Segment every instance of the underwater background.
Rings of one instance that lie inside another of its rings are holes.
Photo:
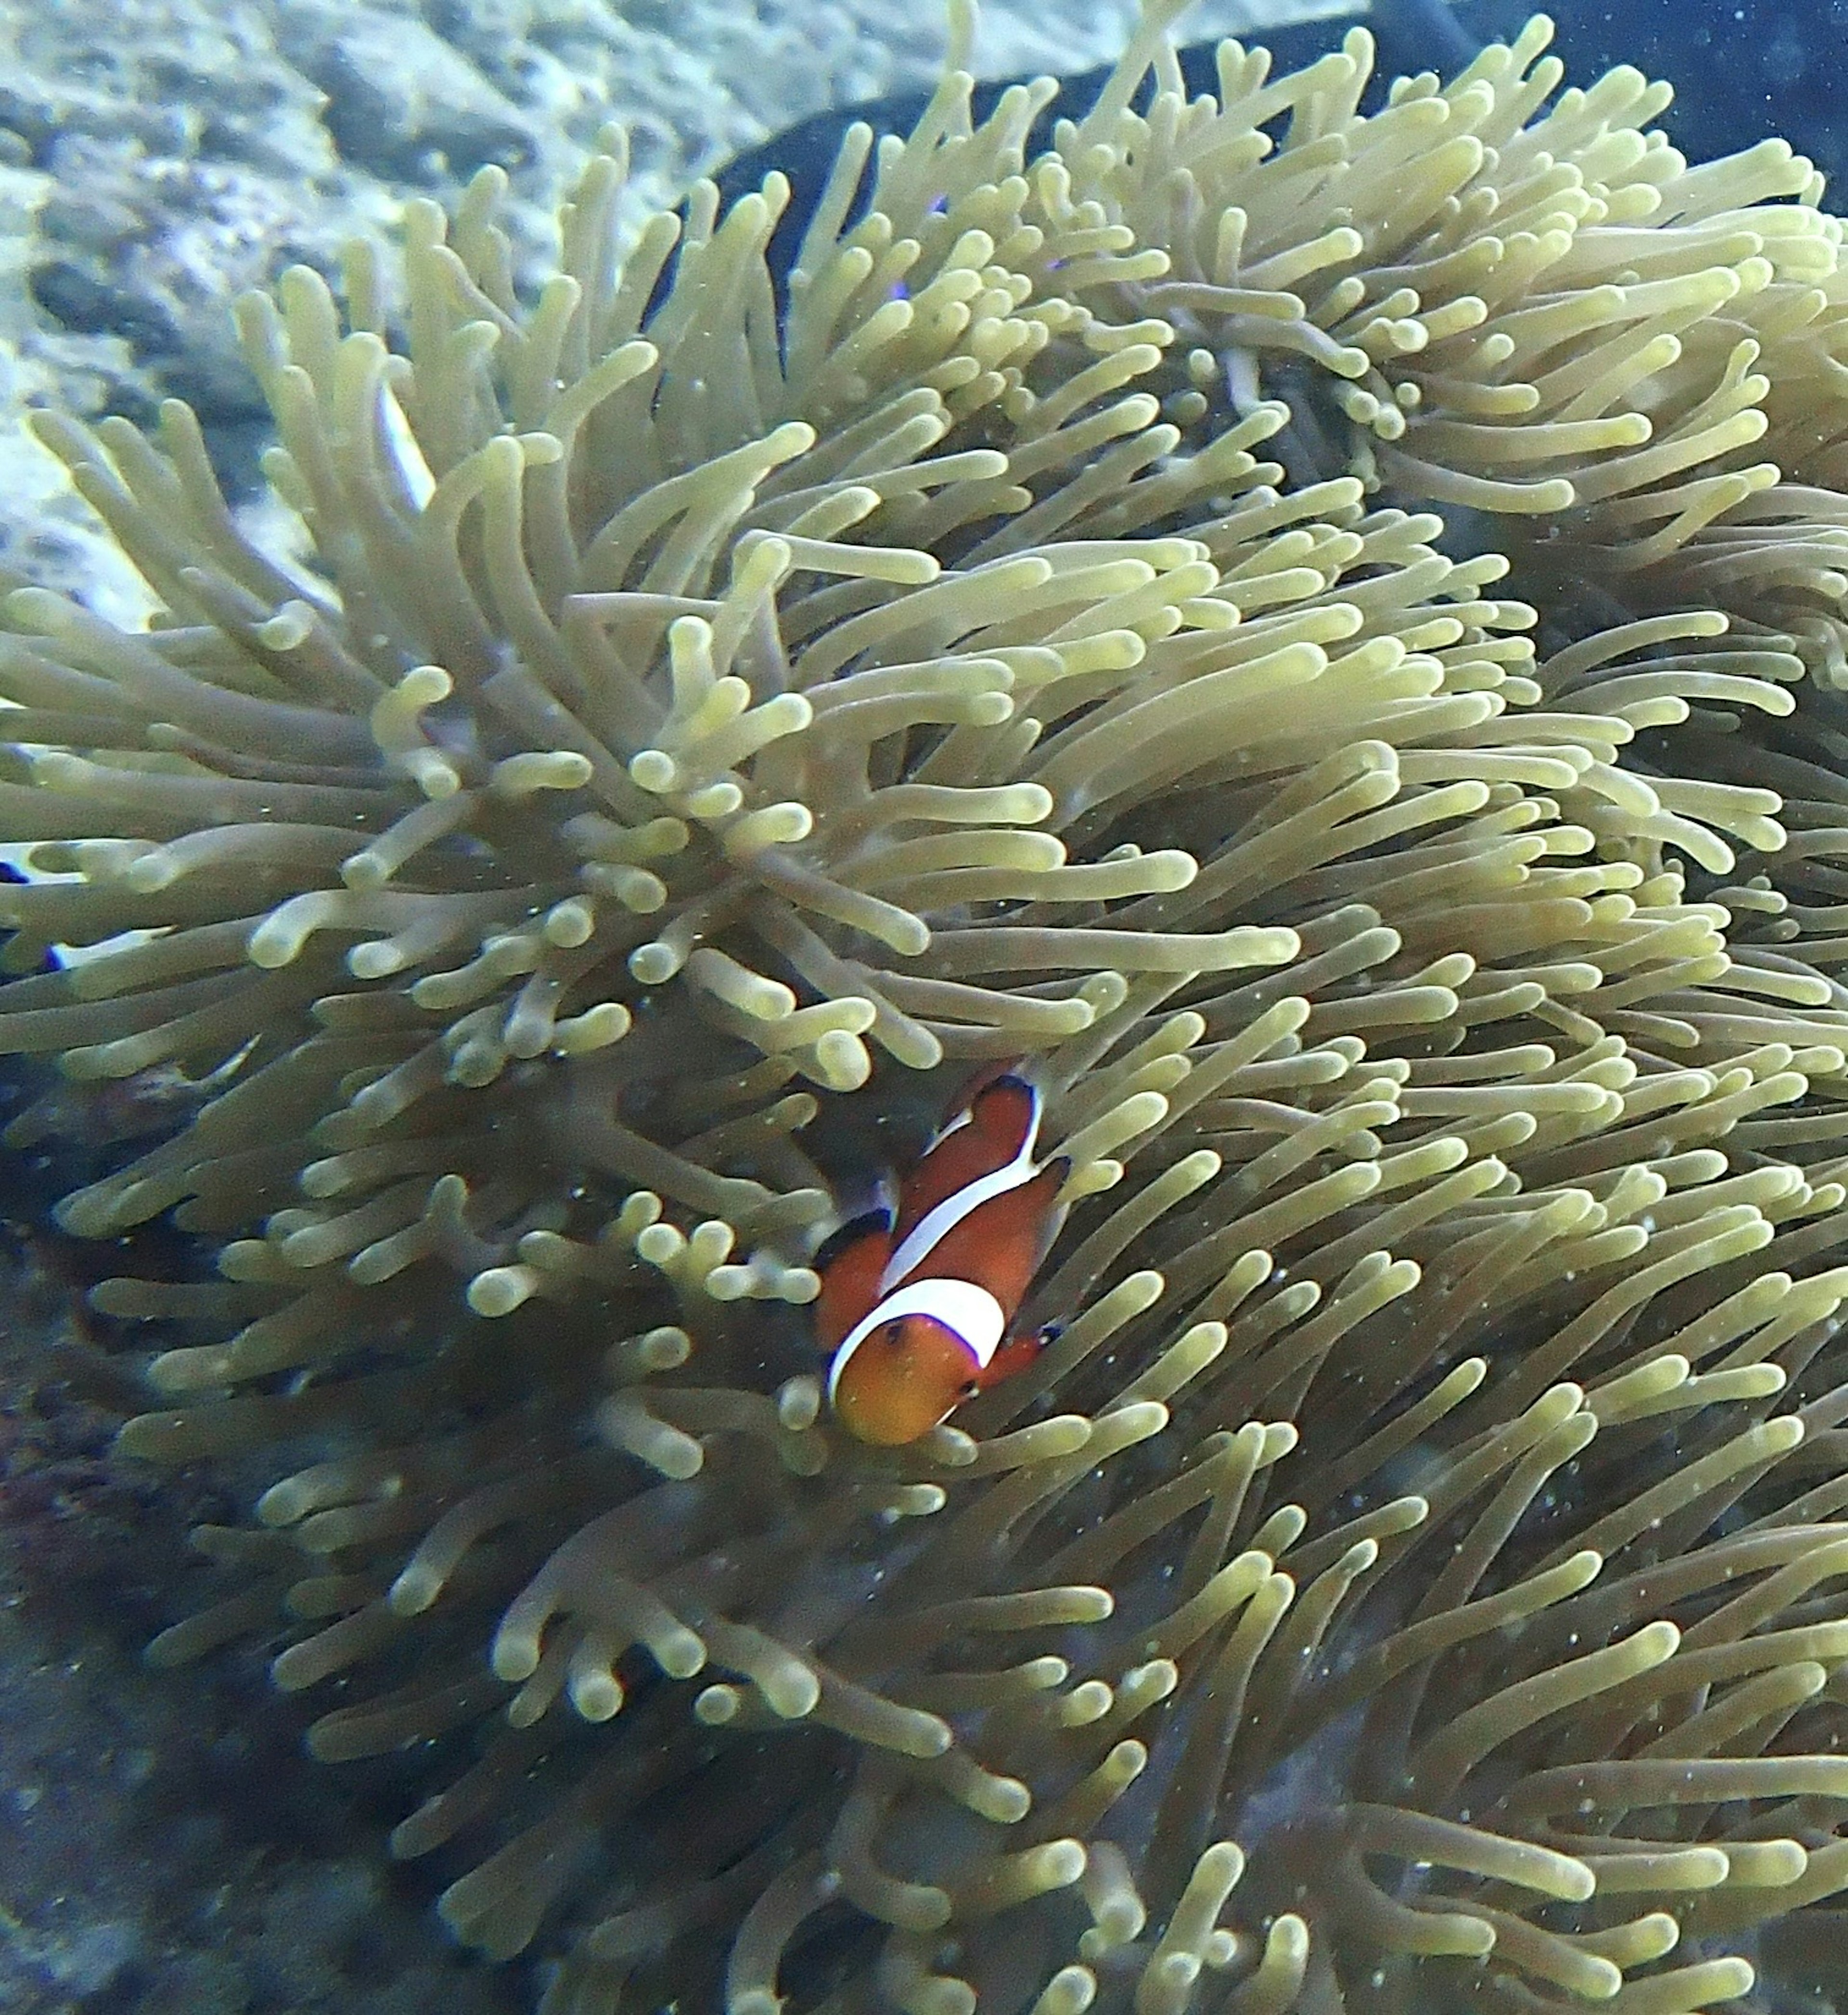
[[[843,106],[913,103],[938,74],[944,29],[925,0],[199,0],[0,3],[0,570],[68,591],[124,625],[145,614],[147,590],[20,422],[35,407],[148,421],[168,396],[193,404],[222,480],[263,533],[257,460],[271,435],[269,413],[238,353],[227,304],[296,261],[328,270],[355,232],[389,235],[407,198],[451,203],[483,163],[508,168],[515,253],[543,252],[561,192],[606,122],[627,128],[636,172],[625,199],[636,220],[735,158],[799,171],[802,149],[830,156]],[[55,1230],[50,1203],[87,1173],[81,1140],[47,1157],[10,1156],[0,1182],[0,2011],[513,2011],[534,2005],[533,1966],[489,1967],[458,1951],[432,1912],[432,1880],[383,1860],[379,1841],[411,1796],[408,1765],[330,1772],[302,1755],[300,1706],[272,1688],[262,1647],[234,1650],[176,1676],[145,1670],[140,1647],[174,1617],[192,1525],[236,1518],[267,1476],[235,1464],[155,1474],[112,1453],[116,1424],[137,1399],[98,1349],[82,1294],[112,1264]],[[1837,180],[1848,168],[1848,4],[1561,3],[1556,48],[1581,83],[1622,61],[1675,83],[1678,101],[1660,123],[1690,158],[1703,160],[1778,132]],[[988,1],[974,63],[985,77],[1084,72],[1118,51],[1136,10],[1115,0]],[[1436,64],[1518,29],[1527,9],[1502,0],[1428,1],[1371,16],[1387,49]],[[1184,40],[1285,28],[1297,52],[1335,44],[1351,9],[1204,0],[1179,23]],[[1756,2006],[1823,2015],[1839,2005],[1826,1984],[1762,1977]]]

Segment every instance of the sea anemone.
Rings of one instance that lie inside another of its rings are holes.
[[[1014,88],[978,124],[960,58],[906,140],[852,131],[783,290],[765,258],[787,193],[777,178],[722,215],[709,189],[615,256],[616,155],[590,163],[563,213],[560,270],[523,296],[484,172],[454,220],[411,207],[400,287],[361,250],[335,293],[300,269],[239,314],[280,436],[267,472],[306,534],[299,556],[257,551],[221,498],[191,417],[40,427],[161,603],[133,636],[41,590],[0,603],[0,691],[13,704],[0,821],[45,878],[0,892],[20,972],[59,945],[88,954],[0,991],[0,1047],[56,1054],[66,1081],[11,1130],[16,1144],[153,1073],[191,1116],[61,1205],[68,1231],[112,1238],[164,1214],[218,1249],[218,1280],[106,1282],[98,1304],[160,1339],[130,1453],[267,1465],[254,1526],[200,1532],[226,1589],[154,1647],[173,1661],[252,1632],[275,1640],[278,1683],[325,1694],[309,1744],[329,1760],[422,1751],[432,1787],[392,1844],[453,1866],[443,1913],[484,1952],[560,1952],[548,2007],[1060,2015],[1578,2005],[1674,2015],[1746,1995],[1756,1952],[1825,1952],[1848,1862],[1839,1308],[1848,1295],[1848,992],[1837,981],[1845,790],[1832,774],[1841,605],[1839,228],[1787,149],[1692,170],[1648,126],[1663,95],[1627,71],[1556,98],[1543,25],[1361,117],[1366,35],[1292,78],[1229,43],[1217,99],[1184,100],[1157,6],[1089,114],[1024,160],[1049,85]],[[1064,1327],[1036,1366],[904,1448],[863,1448],[828,1417],[806,1320],[816,1244],[852,1182],[905,1155],[963,1076],[1021,1058],[1044,1087],[1070,1214],[1026,1312]]]

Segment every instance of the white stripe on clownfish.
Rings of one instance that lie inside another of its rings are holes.
[[[927,1144],[924,1152],[924,1158],[956,1132],[970,1125],[973,1119],[973,1104],[969,1103],[963,1107],[937,1130]]]
[[[879,1288],[882,1294],[898,1286],[922,1265],[942,1240],[981,1205],[1032,1180],[1040,1171],[1033,1157],[1042,1111],[1042,1098],[1036,1086],[1028,1087],[1032,1097],[1030,1118],[1022,1144],[1011,1160],[988,1174],[975,1179],[934,1207],[910,1231],[893,1253],[881,1276]],[[932,1148],[971,1119],[967,1111],[937,1137]]]
[[[1005,1315],[995,1296],[975,1284],[947,1277],[915,1281],[885,1297],[849,1333],[836,1351],[828,1374],[828,1398],[832,1404],[846,1364],[863,1342],[877,1331],[909,1316],[922,1315],[935,1320],[956,1335],[970,1352],[974,1370],[985,1370],[1000,1345],[1007,1324]]]

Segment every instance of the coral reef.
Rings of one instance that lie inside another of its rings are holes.
[[[1543,26],[1361,118],[1366,37],[1293,77],[1228,45],[1217,99],[1186,102],[1154,7],[1095,109],[1026,162],[1038,84],[974,124],[960,56],[906,140],[851,133],[780,300],[763,258],[785,189],[655,219],[618,262],[619,158],[592,162],[563,213],[559,269],[523,296],[487,170],[456,217],[411,207],[400,286],[362,248],[336,295],[302,268],[239,317],[279,437],[267,471],[312,544],[303,567],[260,551],[222,503],[192,416],[41,428],[160,602],[135,635],[41,588],[0,603],[0,690],[13,703],[0,824],[48,879],[0,892],[17,972],[58,945],[86,955],[0,991],[0,1047],[57,1056],[63,1079],[8,1135],[167,1122],[60,1206],[67,1230],[113,1239],[164,1215],[220,1248],[218,1280],[104,1282],[96,1304],[158,1339],[131,1452],[264,1466],[255,1525],[200,1530],[224,1588],[154,1647],[172,1661],[255,1636],[283,1688],[321,1692],[310,1746],[329,1761],[417,1751],[432,1788],[392,1841],[452,1870],[443,1914],[481,1951],[562,1950],[550,2009],[1265,2011],[1578,2005],[1673,2015],[1746,1996],[1759,1962],[1828,1978],[1848,1872],[1843,1366],[1848,1008],[1839,964],[1841,612],[1842,235],[1807,165],[1777,145],[1695,170],[1648,129],[1663,99],[1634,72],[1560,94]],[[1071,1214],[1026,1312],[1065,1325],[1040,1363],[904,1449],[859,1447],[827,1418],[803,1312],[832,1198],[881,1162],[975,1063],[1024,1055],[1045,1087]]]

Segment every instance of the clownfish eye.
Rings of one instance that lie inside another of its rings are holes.
[[[904,1328],[902,1321],[894,1321],[886,1324],[880,1332],[881,1341],[889,1348],[896,1349],[902,1347],[904,1341]]]

